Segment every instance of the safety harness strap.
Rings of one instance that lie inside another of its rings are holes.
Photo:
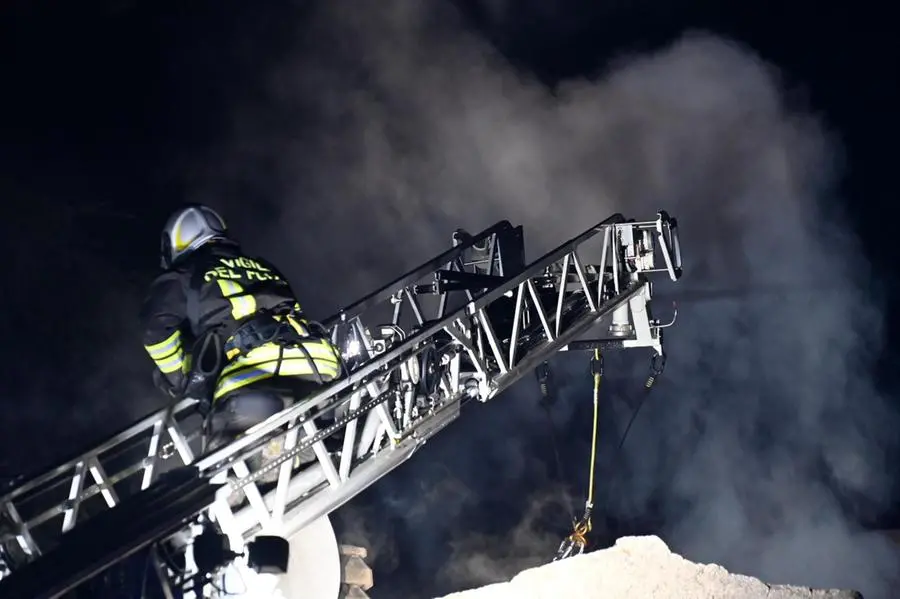
[[[327,333],[320,324],[304,320],[300,322],[292,305],[287,309],[262,310],[241,323],[224,344],[224,353],[228,360],[232,360],[266,344],[275,343],[280,349],[275,371],[276,376],[280,371],[285,348],[297,348],[304,354],[321,385],[327,382],[306,345],[310,341],[328,341]],[[303,328],[303,334],[295,328],[295,324]]]

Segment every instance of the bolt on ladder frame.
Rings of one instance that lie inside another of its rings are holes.
[[[258,533],[289,537],[317,518],[335,510],[409,458],[419,447],[458,416],[461,405],[469,400],[489,401],[558,350],[571,349],[581,335],[608,322],[609,341],[623,348],[646,347],[662,352],[661,325],[650,317],[651,277],[665,272],[673,282],[681,275],[681,255],[675,220],[661,211],[654,221],[634,222],[615,214],[525,267],[521,228],[502,221],[473,237],[459,230],[454,236],[454,247],[324,321],[350,369],[349,375],[253,428],[239,440],[199,458],[199,425],[189,400],[152,415],[94,449],[0,496],[0,543],[8,570],[40,556],[44,545],[54,545],[64,533],[79,525],[85,503],[94,498],[93,511],[117,505],[119,494],[141,490],[151,484],[160,467],[193,464],[208,479],[228,478],[210,511],[236,550]],[[245,460],[279,436],[285,436],[284,453],[263,470],[250,473]],[[312,446],[317,461],[295,470],[293,457]],[[343,451],[330,456],[322,441],[342,433]],[[276,467],[280,471],[274,488],[264,489],[256,481]],[[227,502],[229,494],[242,488],[246,505],[234,511]],[[157,570],[175,586],[184,582],[161,566]],[[20,513],[23,504],[31,508],[27,516]],[[140,485],[131,479],[140,472]]]

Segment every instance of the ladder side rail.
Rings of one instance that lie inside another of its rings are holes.
[[[115,448],[118,444],[131,439],[149,430],[159,421],[163,419],[167,408],[163,408],[150,414],[138,422],[131,425],[105,441],[46,472],[32,478],[0,497],[0,503],[18,498],[41,485],[63,475],[76,468],[77,464]],[[174,407],[174,413],[180,413],[193,406],[196,402],[192,400],[182,400]]]
[[[40,527],[49,526],[53,519],[62,516],[62,522],[56,534],[61,535],[73,529],[81,520],[90,519],[78,511],[78,507],[86,501],[98,495],[102,496],[106,508],[115,507],[121,499],[114,486],[140,472],[146,472],[155,465],[149,458],[150,450],[143,451],[139,460],[108,473],[100,458],[123,457],[120,455],[104,456],[105,452],[114,450],[160,424],[167,409],[146,418],[118,434],[109,441],[98,446],[81,456],[81,461],[69,466],[71,471],[67,474],[61,465],[42,480],[35,480],[28,488],[9,499],[0,502],[0,510],[8,514],[16,514],[11,519],[15,529],[0,535],[0,542],[8,542],[13,536],[27,553],[39,553],[44,547],[38,547],[34,532]],[[168,434],[179,456],[183,458],[183,453],[178,446],[184,436],[175,417],[182,414],[195,402],[183,400],[175,406],[168,424],[147,440],[151,450],[155,448],[158,456],[162,433]],[[28,503],[31,498],[26,491],[39,492],[41,485],[53,482],[54,477],[60,479],[55,488],[49,487],[46,491],[51,495],[54,490],[62,491],[58,500],[50,500],[49,506],[25,517],[20,516],[17,508]],[[138,444],[128,449],[137,450],[145,444]],[[62,477],[68,474],[68,482]],[[44,530],[41,537],[50,531]],[[189,463],[182,460],[182,465]],[[86,480],[89,475],[92,481]]]

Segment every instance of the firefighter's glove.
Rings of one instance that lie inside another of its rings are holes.
[[[153,380],[155,387],[161,391],[170,398],[174,399],[178,397],[178,390],[165,374],[158,370],[153,371]]]
[[[198,402],[196,407],[201,416],[205,417],[209,413],[211,406],[211,398],[212,392],[211,385],[216,380],[197,372],[193,372],[189,377],[185,387],[184,397],[188,399],[192,399]]]
[[[188,378],[185,385],[184,392],[185,397],[200,401],[208,396],[210,391],[209,386],[209,381],[202,374],[194,372]]]

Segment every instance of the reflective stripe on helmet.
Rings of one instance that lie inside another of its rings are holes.
[[[162,251],[162,262],[165,267],[170,266],[181,257],[195,250],[211,240],[224,237],[227,233],[227,228],[223,218],[215,211],[208,207],[200,205],[190,205],[175,212],[168,220],[163,230]]]

